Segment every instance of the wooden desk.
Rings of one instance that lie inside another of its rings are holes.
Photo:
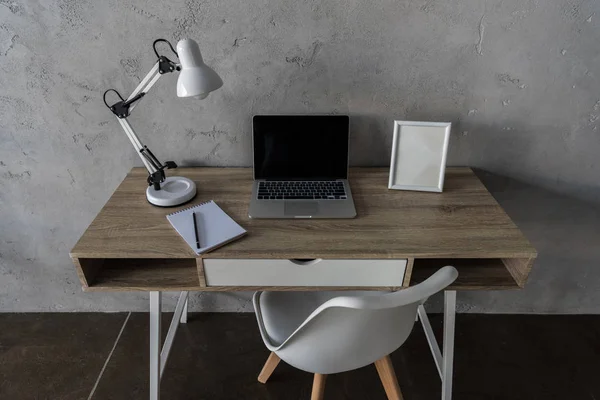
[[[260,220],[247,218],[252,182],[250,168],[180,168],[177,173],[195,180],[198,186],[198,195],[191,203],[179,208],[160,208],[149,205],[145,198],[146,170],[134,167],[71,251],[83,287],[85,291],[176,290],[257,290],[266,287],[207,287],[204,279],[202,258],[249,259],[253,258],[284,259],[322,258],[327,259],[408,259],[406,285],[420,281],[442,265],[451,264],[459,270],[460,276],[453,288],[462,290],[507,289],[523,287],[537,253],[469,168],[447,168],[443,194],[387,190],[388,169],[362,168],[351,169],[350,180],[358,216],[354,219],[330,220]],[[230,216],[248,230],[248,235],[240,240],[198,258],[164,218],[168,213],[211,199],[215,200]],[[285,289],[302,290],[302,286]]]
[[[176,173],[196,181],[199,193],[192,202],[182,207],[166,209],[151,206],[145,199],[146,169],[133,168],[72,250],[71,255],[85,291],[151,291],[151,320],[155,329],[160,322],[160,291],[183,291],[175,318],[185,314],[188,291],[285,290],[313,290],[325,288],[316,286],[229,285],[213,286],[205,278],[205,264],[214,259],[233,259],[241,261],[251,259],[398,260],[398,267],[403,275],[400,284],[363,287],[358,280],[355,285],[332,288],[338,290],[362,288],[394,290],[420,282],[444,265],[453,265],[459,270],[459,278],[446,294],[444,357],[434,355],[443,383],[443,399],[450,399],[453,349],[448,347],[453,343],[455,290],[490,290],[519,288],[524,286],[536,255],[535,250],[469,168],[447,168],[443,194],[387,190],[388,168],[352,168],[350,174],[350,182],[358,216],[354,219],[326,220],[254,220],[247,217],[252,184],[252,171],[248,168],[179,168]],[[167,214],[211,199],[247,230],[248,236],[200,257],[196,256],[165,218]],[[157,399],[162,357],[154,357],[160,344],[151,328],[151,398]],[[420,310],[421,319],[428,333],[426,314]],[[432,333],[427,335],[433,347],[437,345]],[[170,347],[168,339],[165,345],[167,354]],[[172,324],[174,336],[178,324]],[[254,274],[249,267],[245,274]]]

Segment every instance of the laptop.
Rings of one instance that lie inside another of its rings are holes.
[[[349,117],[340,115],[296,115],[292,116],[276,115],[255,115],[253,119],[253,151],[254,181],[249,211],[250,218],[352,218],[357,216],[348,180]]]

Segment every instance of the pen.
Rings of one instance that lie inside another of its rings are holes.
[[[196,241],[197,249],[200,249],[201,248],[200,243],[198,231],[198,229],[196,217],[196,213],[194,211],[192,214],[194,227],[195,237]]]

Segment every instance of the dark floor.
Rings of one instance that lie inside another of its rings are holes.
[[[94,389],[92,399],[147,399],[148,315],[134,312],[130,317],[95,390],[94,387],[128,314],[0,314],[0,399],[88,399]],[[600,399],[600,316],[463,315],[457,315],[454,399],[562,399]],[[310,399],[311,375],[281,363],[266,386],[258,383],[256,377],[268,355],[259,335],[254,314],[192,314],[187,325],[180,326],[162,382],[162,399]],[[440,399],[440,382],[421,328],[417,325],[407,343],[392,356],[400,384],[406,400]],[[327,382],[326,400],[386,399],[374,367],[370,366],[356,371],[330,376]],[[435,331],[441,334],[441,316],[435,315],[430,318]],[[169,315],[165,315],[163,326],[167,330]]]

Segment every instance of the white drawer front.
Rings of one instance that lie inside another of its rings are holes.
[[[264,259],[204,259],[204,271],[207,286],[298,286],[315,287],[324,286],[335,287],[354,286],[359,287],[388,286],[402,286],[407,263],[406,259],[386,260],[346,260],[342,259],[332,260],[326,260],[318,259],[307,262],[292,260]]]

